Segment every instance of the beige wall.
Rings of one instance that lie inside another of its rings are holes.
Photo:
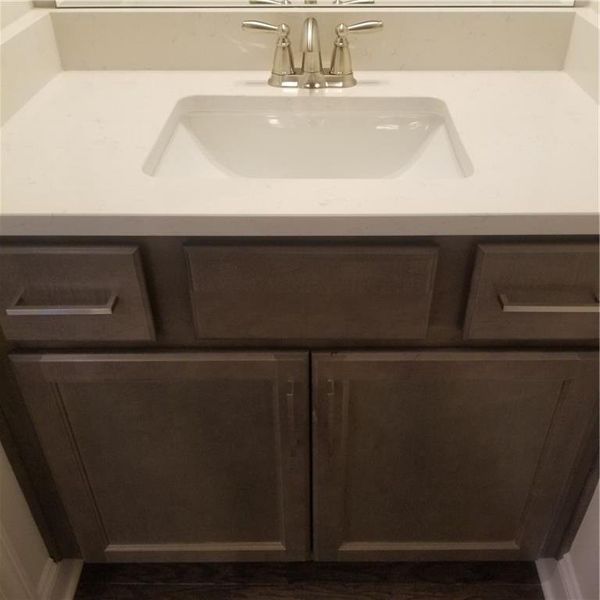
[[[0,23],[1,27],[5,27],[24,14],[34,5],[30,0],[0,0]]]
[[[58,54],[50,15],[44,10],[33,10],[21,14],[22,18],[10,26],[3,28],[1,34],[0,61],[0,125],[9,118],[61,70],[60,60]],[[1,0],[2,6],[2,15],[6,14],[5,3]]]

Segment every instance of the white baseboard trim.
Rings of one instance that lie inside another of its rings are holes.
[[[42,599],[51,598],[51,594],[54,588],[58,572],[58,563],[56,563],[49,557],[46,562],[37,585],[36,598]]]
[[[83,561],[77,560],[66,559],[56,563],[49,558],[50,567],[47,563],[38,586],[38,596],[39,600],[73,600],[77,587],[83,565]]]
[[[83,565],[83,560],[63,560],[57,563],[48,557],[37,583],[28,576],[22,562],[24,557],[19,556],[2,524],[0,522],[0,600],[73,600]]]
[[[566,554],[559,562],[553,559],[541,559],[536,561],[536,565],[543,591],[545,600],[591,600],[583,598],[577,577],[573,568],[572,561],[570,555]]]
[[[578,579],[574,569],[570,554],[566,554],[558,563],[558,568],[568,600],[588,600],[583,598]]]
[[[568,600],[558,568],[558,562],[553,559],[540,559],[536,561],[536,566],[542,587],[545,600]]]

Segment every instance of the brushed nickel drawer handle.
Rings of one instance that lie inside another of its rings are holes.
[[[118,298],[117,294],[111,294],[105,304],[73,305],[25,305],[23,302],[23,292],[21,292],[10,307],[6,308],[5,312],[9,316],[83,316],[112,315]]]
[[[564,314],[571,313],[600,313],[600,306],[597,295],[594,301],[577,304],[558,304],[534,302],[527,303],[521,302],[511,302],[507,294],[501,292],[498,297],[503,312],[514,313],[560,313]]]

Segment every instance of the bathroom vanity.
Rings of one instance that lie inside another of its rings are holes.
[[[381,239],[268,239],[258,240],[187,238],[6,239],[0,250],[0,324],[11,344],[9,358],[19,391],[9,406],[17,436],[24,434],[17,423],[30,419],[35,442],[22,440],[31,464],[46,460],[82,557],[90,561],[281,560],[530,559],[559,553],[562,536],[590,469],[597,440],[598,247],[595,238],[505,238],[461,236]]]
[[[453,10],[379,13],[385,27],[368,42],[390,50],[402,38],[402,51],[355,53],[358,85],[347,89],[283,90],[267,86],[274,40],[243,42],[260,33],[241,32],[239,15],[225,11],[38,11],[24,30],[11,29],[8,42],[25,45],[32,30],[50,45],[39,72],[52,72],[52,50],[59,66],[29,97],[9,62],[15,90],[6,98],[11,114],[2,127],[3,172],[0,252],[1,434],[51,554],[94,561],[521,560],[560,556],[568,548],[596,481],[598,434],[598,253],[597,156],[591,132],[598,116],[578,47],[568,49],[581,15],[576,9],[477,12]],[[333,38],[336,23],[358,21],[349,12],[320,12],[321,34]],[[303,10],[285,14],[294,33],[307,20]],[[432,28],[435,38],[403,37],[397,33]],[[256,16],[273,22],[278,12]]]

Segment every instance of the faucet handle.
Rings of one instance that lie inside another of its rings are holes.
[[[249,4],[254,5],[267,5],[284,6],[288,6],[292,4],[291,0],[249,0]]]
[[[333,4],[336,5],[348,5],[346,6],[355,5],[370,5],[375,4],[375,0],[333,0]]]
[[[274,32],[278,34],[272,69],[272,75],[270,81],[275,85],[282,77],[295,74],[294,62],[289,37],[290,29],[288,25],[284,23],[277,25],[261,21],[252,20],[242,21],[242,28],[246,30],[256,30],[270,32]]]
[[[358,32],[379,29],[383,27],[382,21],[374,20],[369,20],[356,23],[348,26],[344,24],[338,24],[335,30],[336,36],[333,52],[330,65],[330,75],[340,77],[346,86],[354,85],[356,81],[353,75],[352,65],[349,46],[347,36],[349,32]]]
[[[281,37],[287,37],[289,34],[289,27],[287,24],[283,23],[279,25],[275,25],[262,21],[252,20],[242,21],[242,29],[249,30],[257,30],[271,32],[278,32]]]
[[[368,20],[353,24],[348,26],[344,24],[339,24],[336,28],[336,33],[338,37],[342,37],[351,32],[358,32],[371,30],[375,29],[379,29],[383,27],[383,22],[378,20]]]

